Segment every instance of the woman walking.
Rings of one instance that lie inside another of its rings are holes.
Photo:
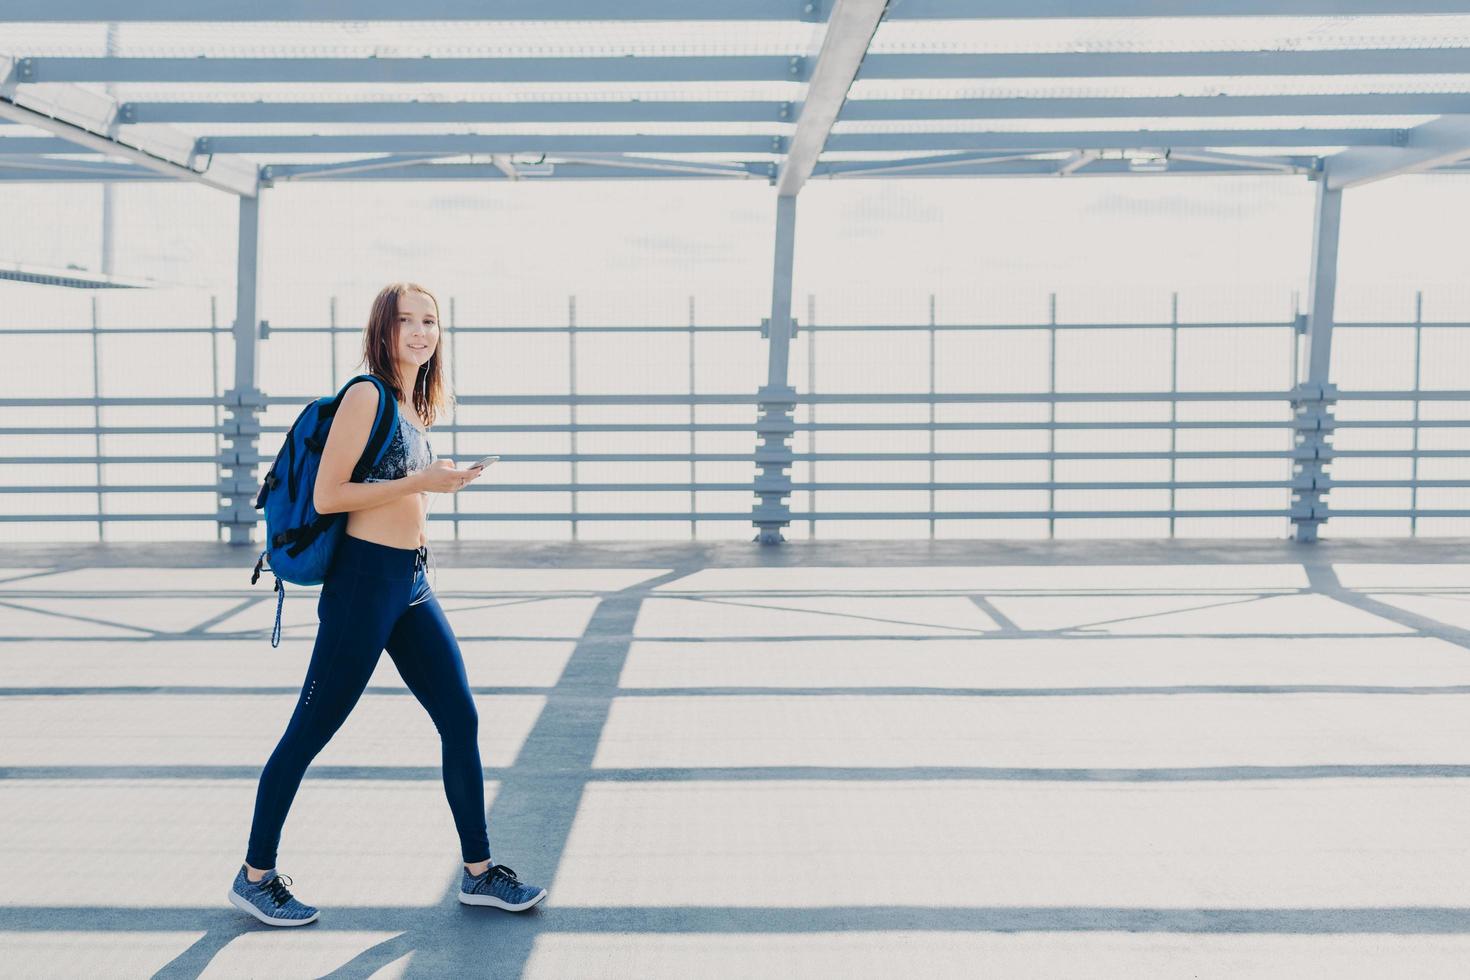
[[[293,926],[316,921],[319,910],[296,899],[287,888],[291,880],[276,871],[277,850],[285,818],[308,765],[338,730],[359,699],[386,647],[406,685],[428,712],[441,737],[444,787],[459,837],[463,861],[459,901],[520,912],[542,900],[547,890],[520,882],[511,868],[490,862],[476,710],[459,647],[426,574],[428,493],[456,493],[482,473],[480,468],[459,469],[434,454],[426,432],[450,398],[443,381],[437,300],[415,283],[393,283],[376,296],[363,337],[364,364],[398,398],[399,425],[378,465],[358,484],[350,478],[367,442],[380,399],[376,386],[364,380],[348,387],[327,435],[314,490],[317,513],[347,513],[347,522],[322,586],[318,607],[320,624],[302,690],[287,727],[261,774],[246,854],[228,895],[231,903],[270,925]]]

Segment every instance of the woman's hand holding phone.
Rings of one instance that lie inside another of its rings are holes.
[[[417,475],[421,483],[421,489],[433,492],[456,492],[478,477],[484,472],[479,468],[458,469],[448,460],[438,459]]]

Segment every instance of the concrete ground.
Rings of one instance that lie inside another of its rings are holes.
[[[278,865],[322,917],[306,928],[269,929],[227,904],[224,894],[243,856],[258,775],[294,707],[315,632],[315,591],[288,586],[280,648],[270,647],[271,578],[247,584],[257,549],[204,544],[5,546],[0,568],[0,975],[33,977],[1177,977],[1464,976],[1470,950],[1470,541],[796,542],[765,550],[754,544],[436,544],[437,590],[460,640],[479,707],[492,857],[550,891],[542,905],[520,915],[457,904],[458,845],[440,780],[438,735],[385,654],[360,705],[308,772],[285,827]]]

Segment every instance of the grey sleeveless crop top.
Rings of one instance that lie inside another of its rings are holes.
[[[430,444],[427,433],[419,428],[400,412],[398,428],[392,435],[381,459],[365,476],[363,482],[384,482],[400,478],[427,468],[437,457]]]

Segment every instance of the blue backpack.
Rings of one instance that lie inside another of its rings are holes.
[[[266,546],[255,564],[250,584],[258,582],[264,562],[274,575],[278,599],[271,646],[279,646],[284,581],[300,585],[317,585],[323,583],[337,544],[345,528],[344,512],[319,515],[314,506],[314,490],[321,457],[333,418],[350,385],[368,379],[380,389],[376,416],[365,447],[350,480],[359,483],[381,459],[398,424],[397,400],[378,377],[366,374],[348,380],[335,396],[326,396],[308,403],[291,426],[253,505],[257,509],[265,508]]]

